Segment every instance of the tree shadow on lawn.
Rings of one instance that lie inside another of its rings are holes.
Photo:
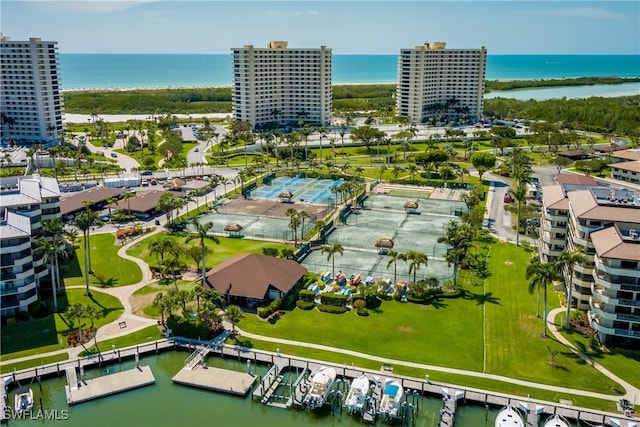
[[[50,314],[44,318],[18,322],[13,325],[7,325],[2,327],[1,342],[1,353],[3,355],[50,345],[57,344],[58,340],[55,319],[55,314]]]
[[[469,300],[476,301],[476,305],[481,305],[486,303],[490,303],[500,305],[500,298],[494,297],[492,292],[488,292],[483,294],[477,294],[467,291],[463,298]]]
[[[60,275],[64,278],[75,278],[83,276],[82,272],[77,255],[76,249],[74,245],[74,249],[72,255],[66,262],[60,264]]]

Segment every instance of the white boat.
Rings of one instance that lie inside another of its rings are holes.
[[[318,408],[324,405],[332,385],[336,377],[336,372],[334,368],[328,367],[323,367],[313,375],[310,381],[310,386],[309,391],[305,397],[304,402],[310,409]]]
[[[15,405],[14,407],[16,412],[19,413],[27,412],[32,410],[34,402],[33,397],[33,392],[31,388],[27,387],[19,387],[16,392],[15,397]]]
[[[568,421],[559,415],[555,415],[547,419],[544,424],[544,427],[570,427],[570,425]]]
[[[514,408],[509,405],[501,410],[498,415],[495,421],[495,427],[524,427],[524,423],[520,415]]]
[[[366,375],[363,375],[353,380],[353,381],[344,402],[344,406],[349,412],[361,411],[363,410],[367,395],[369,390],[370,382]]]
[[[399,416],[399,411],[404,392],[402,385],[398,380],[394,380],[386,379],[378,413],[382,415],[394,417]]]

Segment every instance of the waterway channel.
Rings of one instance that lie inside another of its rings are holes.
[[[268,406],[248,396],[240,397],[173,384],[171,378],[180,371],[189,353],[182,351],[170,351],[160,354],[140,357],[140,365],[149,365],[156,379],[156,384],[139,389],[71,406],[67,405],[65,391],[66,379],[63,377],[43,380],[40,387],[37,381],[30,385],[33,390],[35,403],[34,410],[30,418],[9,420],[8,426],[33,426],[98,427],[133,426],[140,427],[187,426],[191,427],[206,426],[276,426],[283,427],[304,425],[349,427],[363,425],[360,420],[344,411],[332,410],[329,406],[318,410],[284,409]],[[456,412],[455,427],[493,427],[499,409],[460,403]],[[437,426],[442,400],[436,397],[421,397],[415,422],[409,425],[423,427]],[[209,356],[206,362],[208,366],[253,373],[261,377],[269,367],[243,363],[236,360]],[[106,375],[135,367],[135,361],[128,360],[120,363],[89,370],[85,374],[85,379]],[[379,420],[376,425],[403,425],[400,421],[392,424]],[[9,394],[9,402],[13,403],[14,389]]]

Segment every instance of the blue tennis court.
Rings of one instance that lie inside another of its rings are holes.
[[[250,193],[249,197],[255,199],[264,199],[277,200],[282,192],[287,191],[293,193],[292,201],[296,201],[309,203],[330,204],[335,203],[336,193],[332,191],[332,188],[342,185],[345,181],[341,180],[295,177],[277,177],[268,185],[259,186]]]

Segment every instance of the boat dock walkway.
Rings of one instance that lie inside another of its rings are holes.
[[[439,426],[443,427],[447,426],[450,427],[454,425],[456,409],[458,400],[464,398],[464,392],[455,390],[450,390],[446,388],[442,388],[441,390],[443,397],[443,406],[440,412],[440,419]]]
[[[130,390],[153,384],[155,383],[155,378],[149,366],[143,366],[116,373],[109,374],[89,380],[77,382],[77,378],[74,368],[67,368],[67,378],[70,379],[76,378],[76,382],[65,386],[67,401],[70,404],[76,404]],[[68,369],[73,369],[73,375]]]
[[[256,376],[246,373],[221,369],[204,365],[196,365],[189,369],[186,367],[180,370],[172,379],[173,383],[200,388],[242,396],[247,395],[256,380]]]

